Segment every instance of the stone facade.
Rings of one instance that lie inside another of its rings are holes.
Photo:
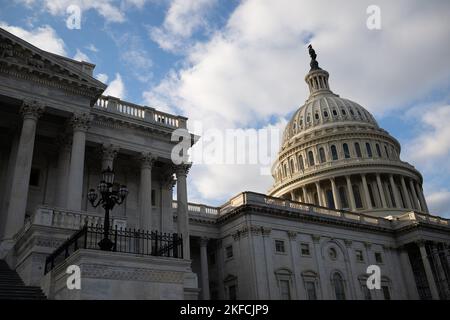
[[[450,299],[449,274],[450,221],[429,214],[422,190],[422,176],[413,166],[400,161],[400,144],[378,125],[372,115],[356,103],[337,97],[329,89],[327,72],[319,68],[311,71],[306,78],[312,94],[287,126],[282,147],[273,168],[275,183],[268,195],[246,192],[239,194],[220,207],[188,203],[187,178],[191,164],[172,165],[171,154],[174,144],[170,135],[177,129],[187,127],[187,119],[111,97],[101,96],[106,86],[92,77],[93,65],[68,59],[45,52],[0,29],[0,259],[6,259],[28,285],[41,285],[50,299],[389,299]],[[48,256],[85,224],[103,224],[103,210],[89,205],[86,193],[100,182],[102,169],[114,169],[117,181],[127,185],[129,194],[125,202],[112,211],[111,221],[114,228],[128,228],[181,234],[183,238],[183,259],[84,249],[73,252],[52,270],[44,274],[45,262]],[[65,286],[66,266],[78,264],[82,272],[82,290],[68,290]],[[369,291],[366,286],[368,265],[380,265],[382,289]],[[173,201],[173,187],[177,185],[177,201]]]

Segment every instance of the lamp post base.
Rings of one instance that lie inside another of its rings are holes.
[[[101,250],[106,251],[111,251],[114,245],[114,243],[109,239],[107,238],[103,238],[98,244],[101,249]]]

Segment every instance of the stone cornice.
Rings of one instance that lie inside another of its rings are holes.
[[[3,30],[0,30],[0,72],[18,78],[27,80],[47,86],[54,87],[79,95],[88,96],[93,103],[101,94],[106,89],[106,85],[64,61],[65,58],[44,51]],[[78,63],[74,60],[73,63]]]

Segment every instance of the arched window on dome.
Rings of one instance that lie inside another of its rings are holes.
[[[337,110],[335,109],[334,108],[332,112],[334,116],[335,116],[339,115],[337,114]]]
[[[338,155],[337,150],[335,145],[333,145],[331,146],[332,160],[338,160]]]
[[[328,118],[328,112],[326,110],[323,112],[324,118]]]
[[[294,174],[294,168],[295,170],[294,163],[294,162],[292,158],[291,158],[289,162],[290,168],[291,175],[292,174]]]
[[[345,158],[350,158],[350,153],[349,148],[347,143],[344,143],[343,145],[343,149]]]
[[[322,163],[326,162],[326,158],[324,149],[322,146],[319,150],[320,162]]]
[[[371,158],[372,156],[372,152],[370,143],[366,143],[366,146],[367,156]]]
[[[362,115],[360,111],[358,109],[357,112],[360,118],[361,116],[362,118]]]
[[[306,120],[307,123],[311,122],[310,121],[310,114],[308,114]]]
[[[309,165],[312,166],[314,166],[315,162],[314,161],[314,156],[312,151],[309,151],[308,154]]]
[[[359,159],[360,157],[361,159],[362,155],[359,143],[357,142],[356,141],[355,146],[356,155]]]
[[[349,109],[351,115],[354,116],[354,112],[352,108]]]
[[[303,124],[303,116],[302,116],[299,121],[299,126],[301,127]]]
[[[304,164],[302,155],[299,155],[298,158],[298,164],[299,170],[303,171],[304,169]]]
[[[287,177],[288,173],[287,169],[287,165],[285,162],[283,165],[283,174],[285,178]]]
[[[358,185],[354,184],[353,186],[352,184],[352,189],[355,201],[356,208],[363,208],[361,197],[360,191]]]
[[[340,273],[336,272],[335,272],[332,277],[332,285],[334,288],[336,300],[346,300],[345,291],[344,281]]]
[[[386,152],[386,156],[389,160],[390,157],[387,146],[385,145],[384,144],[385,154]]]
[[[349,207],[347,196],[346,189],[346,188],[342,186],[338,188],[340,200],[341,200],[341,204],[343,209],[348,209]]]
[[[381,152],[381,150],[379,145],[377,142],[376,146],[376,150],[377,154],[378,157],[382,157]]]
[[[315,113],[315,119],[318,120],[319,120],[319,113]]]
[[[341,111],[342,115],[345,116],[346,116],[346,112],[345,109],[342,108]]]

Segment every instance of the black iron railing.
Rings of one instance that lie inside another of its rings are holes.
[[[159,233],[156,231],[146,231],[127,228],[110,228],[109,238],[115,243],[111,252],[118,252],[142,255],[159,256],[175,258],[183,258],[183,240],[181,235],[175,234]],[[79,249],[91,249],[100,250],[98,243],[104,238],[104,229],[102,225],[93,225],[89,226],[85,225],[84,227],[75,233],[51,254],[46,258],[45,269],[45,274],[61,263],[72,254]]]

